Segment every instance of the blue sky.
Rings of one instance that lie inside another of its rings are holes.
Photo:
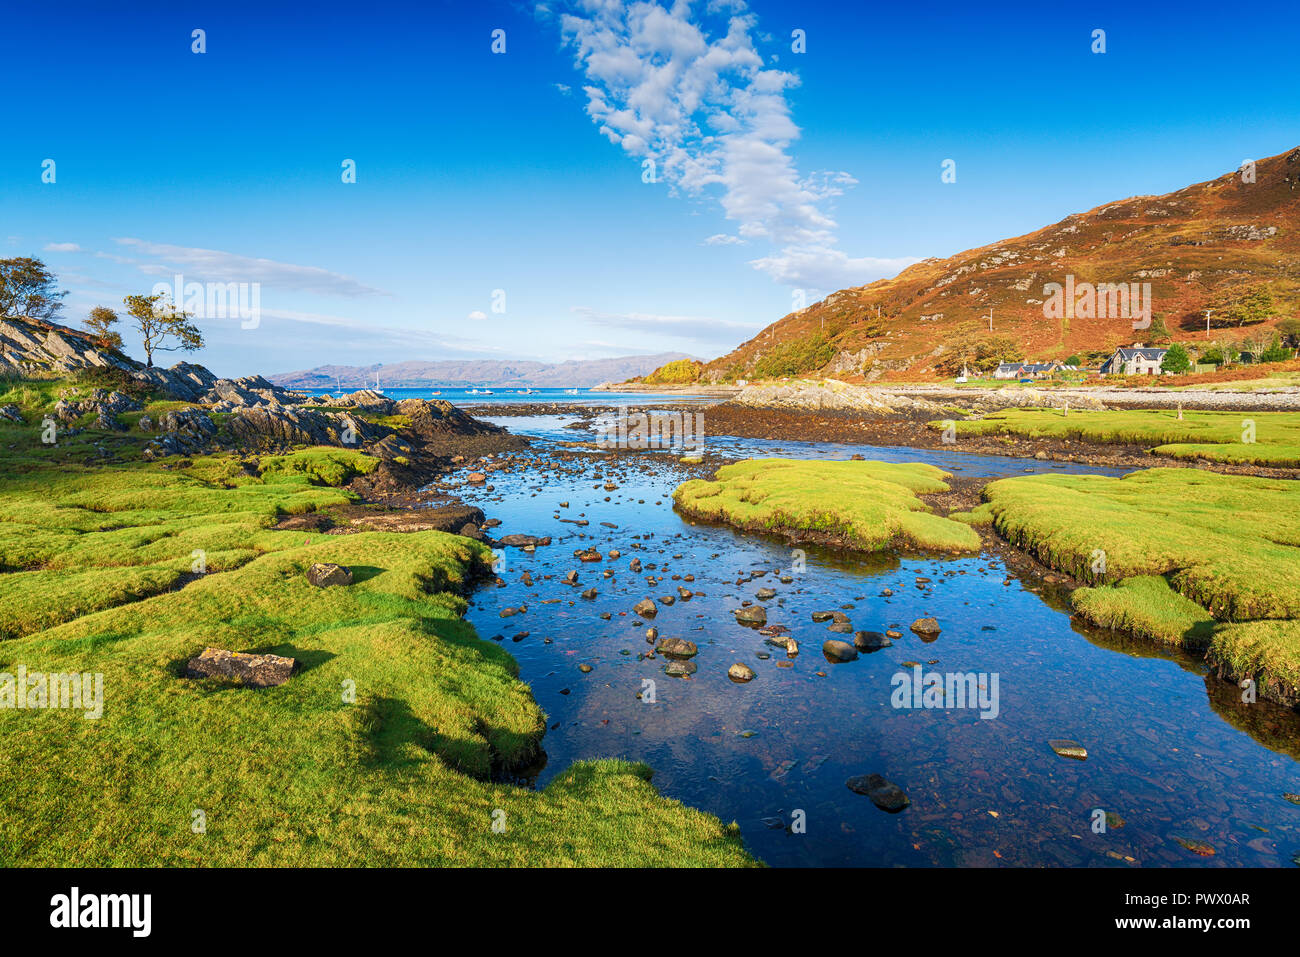
[[[612,1],[435,3],[314,3],[295,13],[267,3],[10,5],[0,40],[0,74],[13,108],[0,150],[0,251],[45,258],[69,290],[64,320],[76,325],[89,309],[172,280],[261,283],[259,324],[200,317],[209,347],[193,357],[222,374],[270,373],[325,364],[475,357],[556,360],[679,350],[711,359],[735,346],[798,302],[895,273],[905,264],[1018,235],[1115,198],[1171,191],[1300,144],[1300,10],[1294,3],[1208,4],[1051,3],[951,4],[768,2],[625,3]],[[1093,30],[1106,30],[1106,53],[1091,53]],[[192,53],[192,30],[206,31],[206,53]],[[941,182],[943,160],[956,161],[956,183]],[[343,160],[356,161],[356,183],[342,183]],[[494,29],[505,30],[505,54],[491,52]],[[55,160],[55,183],[42,183],[43,160]],[[806,52],[792,51],[792,31],[804,30]],[[643,182],[644,159],[656,160],[655,182]]]

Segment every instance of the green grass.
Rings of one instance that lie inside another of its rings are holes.
[[[719,468],[714,481],[698,479],[686,482],[674,491],[675,504],[685,514],[708,520],[721,521],[741,528],[836,538],[859,550],[874,551],[895,547],[958,551],[978,550],[980,541],[977,533],[967,525],[932,514],[917,495],[948,491],[948,473],[928,464],[776,459],[754,459]]]
[[[74,459],[86,446],[33,447],[31,428],[0,428],[0,651],[0,672],[70,672],[103,674],[104,716],[89,721],[76,710],[0,710],[0,866],[751,865],[736,828],[657,794],[645,766],[612,760],[579,762],[538,792],[498,782],[503,772],[535,758],[547,721],[507,652],[479,638],[462,616],[469,577],[491,557],[482,543],[438,532],[327,535],[274,529],[282,516],[352,503],[352,495],[329,484],[373,468],[373,461],[348,450],[316,449],[247,461],[231,456],[88,467]],[[207,646],[292,656],[300,666],[288,683],[264,691],[182,677],[185,662]],[[316,590],[303,576],[317,560],[351,566],[354,585]],[[207,575],[191,576],[195,550],[205,553]],[[206,834],[192,832],[195,810],[205,814]]]
[[[1218,462],[1300,468],[1300,413],[1255,412],[1245,413],[1185,411],[1180,421],[1176,411],[1140,410],[1088,410],[1010,409],[989,413],[980,419],[956,421],[957,436],[1002,435],[1081,440],[1102,443],[1142,445],[1159,454],[1187,460],[1204,459]],[[1254,441],[1247,441],[1249,422],[1254,424]],[[930,422],[931,428],[943,429],[943,422]]]
[[[1176,468],[1144,470],[1121,477],[1047,474],[994,481],[984,490],[998,533],[1051,566],[1085,580],[1109,582],[1138,575],[1168,575],[1175,589],[1221,619],[1300,618],[1300,483]],[[1105,575],[1091,571],[1098,552],[1104,552]]]
[[[1071,594],[1073,606],[1093,622],[1206,653],[1209,661],[1227,666],[1230,674],[1280,684],[1293,696],[1300,694],[1300,564],[1300,483],[1182,469],[1151,469],[1119,478],[1050,474],[1020,477],[993,482],[983,492],[998,533],[1055,569],[1094,583]]]

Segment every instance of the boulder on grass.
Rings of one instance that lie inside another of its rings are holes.
[[[333,563],[315,563],[309,569],[307,573],[308,582],[317,587],[325,587],[339,585],[350,585],[353,581],[353,575],[350,569]]]
[[[288,681],[295,664],[295,659],[281,656],[249,654],[208,647],[204,649],[199,656],[189,659],[187,666],[187,676],[193,678],[220,678],[259,688],[277,686]]]

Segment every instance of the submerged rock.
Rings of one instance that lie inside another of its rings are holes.
[[[856,631],[854,637],[854,646],[861,651],[873,651],[892,646],[893,642],[884,633],[873,631]]]
[[[846,642],[837,640],[827,640],[822,647],[823,653],[827,660],[836,663],[851,661],[857,659],[858,653],[854,646]]]
[[[752,627],[758,627],[766,624],[767,620],[767,614],[765,609],[761,606],[751,606],[735,609],[733,613],[738,623]]]
[[[910,805],[910,800],[901,788],[877,774],[871,774],[852,777],[846,781],[846,786],[856,793],[868,796],[877,807],[890,813],[897,813]]]
[[[1087,751],[1079,742],[1068,739],[1053,739],[1048,742],[1050,746],[1057,755],[1076,760],[1087,760]]]

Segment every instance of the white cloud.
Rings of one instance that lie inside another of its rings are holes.
[[[43,251],[50,252],[81,252],[81,247],[76,243],[67,242],[65,243],[48,243],[43,247]]]
[[[216,250],[157,243],[135,238],[114,238],[115,242],[158,260],[150,263],[138,263],[138,269],[147,275],[168,277],[178,272],[187,274],[187,279],[217,281],[259,282],[269,287],[350,298],[390,295],[384,291],[365,285],[350,277],[317,267],[296,265]],[[116,258],[109,254],[104,254],[105,258]]]
[[[801,132],[793,121],[786,93],[800,82],[795,74],[766,66],[754,43],[757,19],[740,0],[712,0],[697,21],[687,0],[675,0],[668,9],[650,0],[570,0],[570,12],[559,15],[560,29],[586,79],[587,112],[602,134],[637,160],[654,159],[658,179],[683,195],[715,197],[727,219],[737,224],[735,241],[764,240],[780,250],[752,264],[780,282],[811,287],[832,277],[839,285],[857,285],[880,276],[878,268],[900,260],[855,258],[837,250],[837,224],[826,208],[829,201],[857,182],[844,171],[800,175],[790,151]],[[711,245],[732,244],[720,234],[705,241]]]
[[[702,242],[706,245],[716,246],[729,245],[744,245],[746,241],[738,237],[727,234],[720,233],[708,237]]]
[[[474,310],[468,314],[467,318],[471,320],[485,320],[488,318],[486,314],[480,310]]]
[[[572,312],[593,325],[628,330],[645,334],[682,337],[699,341],[734,340],[736,331],[751,332],[758,330],[759,326],[725,320],[697,317],[664,315],[644,313],[614,313],[598,311],[589,307],[572,307]]]

